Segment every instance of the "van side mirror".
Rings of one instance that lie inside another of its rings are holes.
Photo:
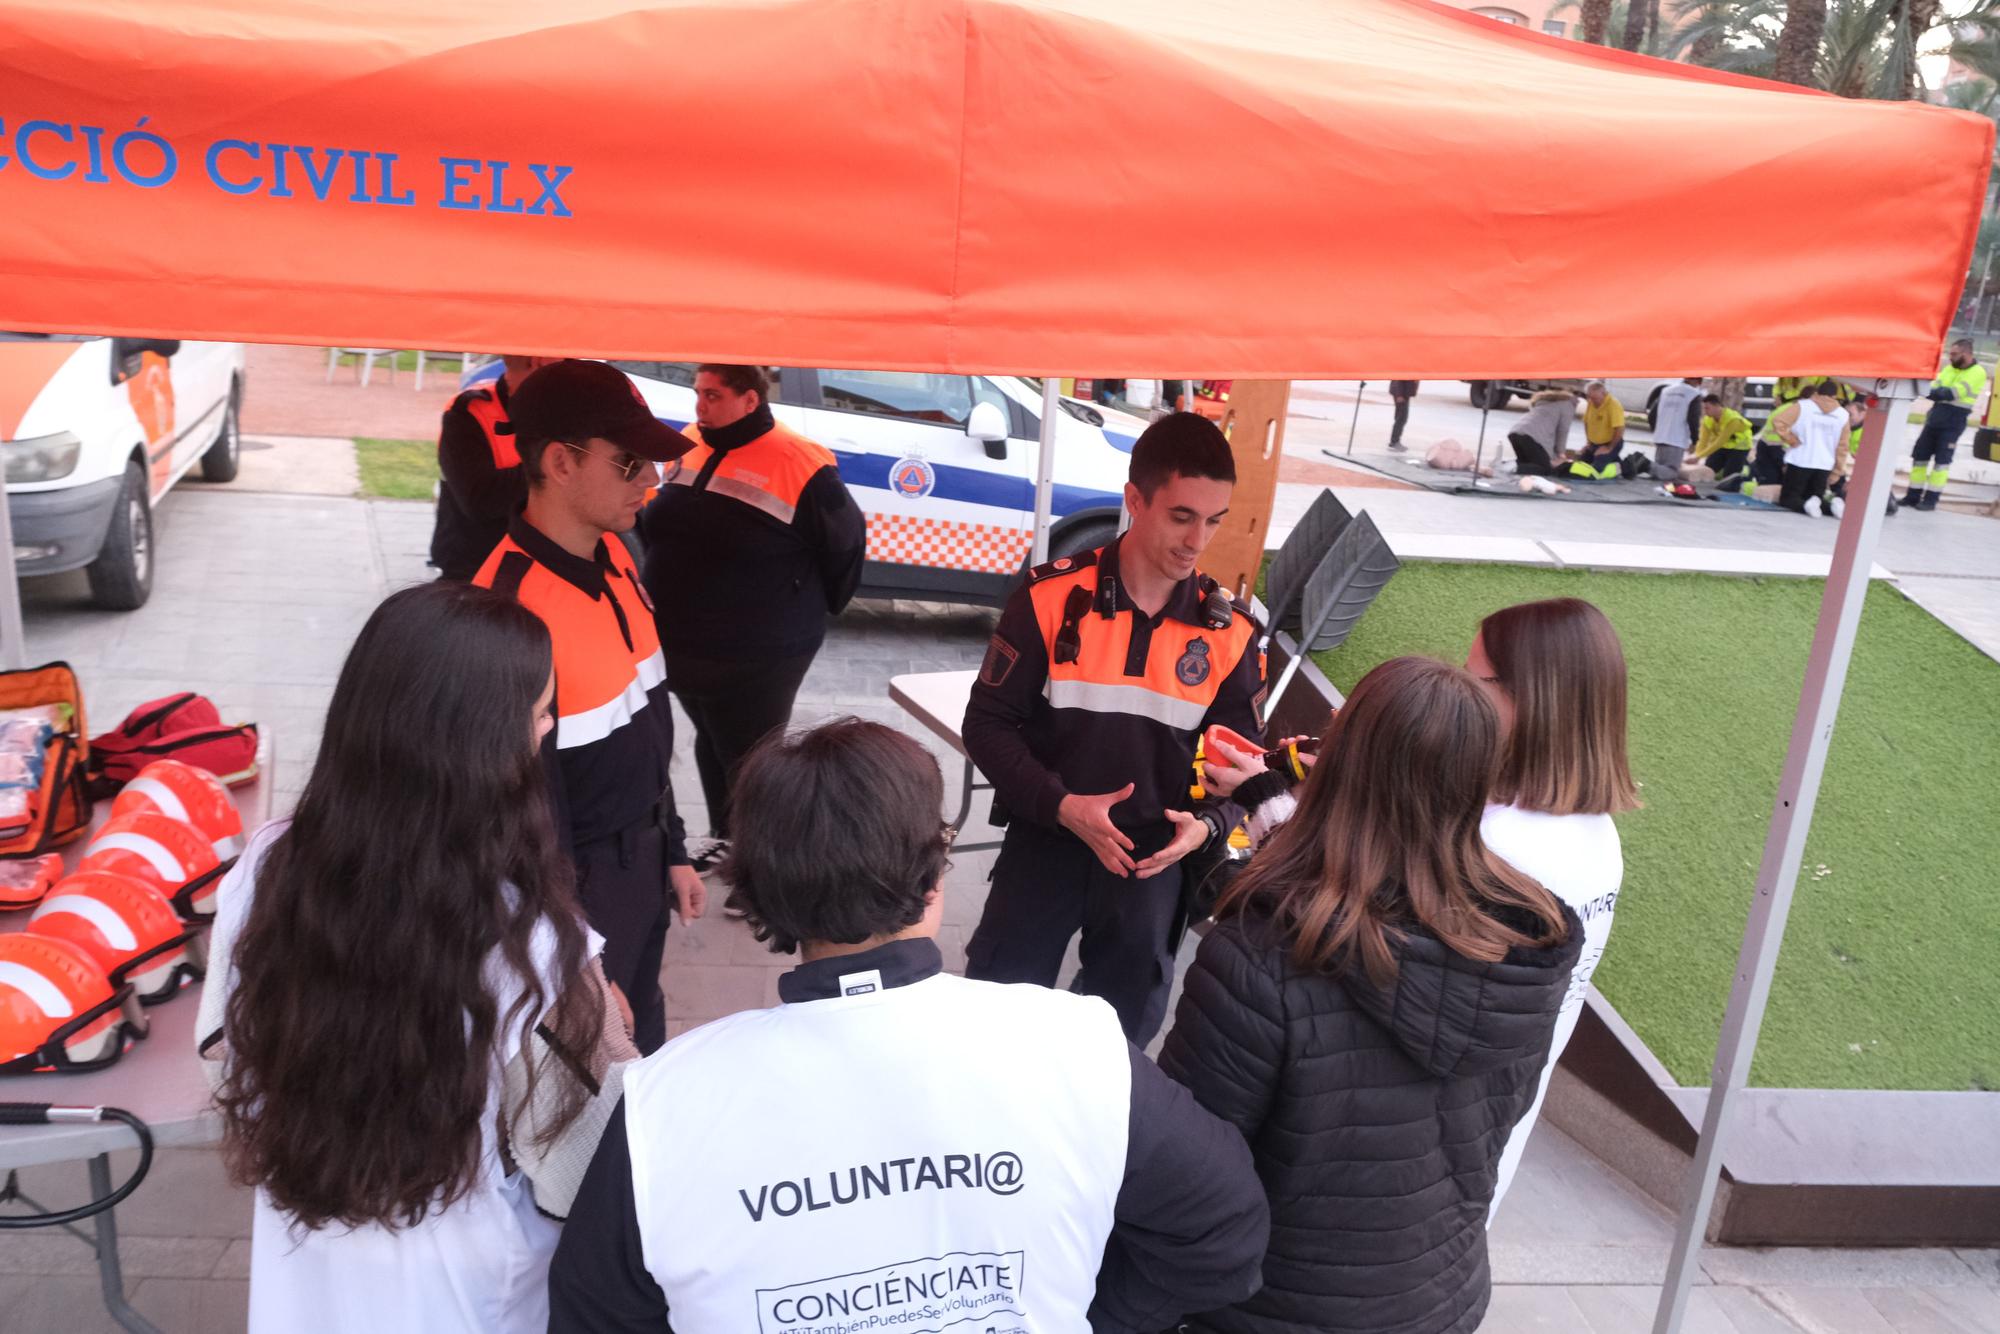
[[[1008,425],[1006,415],[998,405],[985,401],[974,403],[967,421],[966,432],[969,437],[982,443],[988,456],[996,461],[1007,458]]]

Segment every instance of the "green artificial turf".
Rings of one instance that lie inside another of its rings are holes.
[[[432,500],[434,484],[438,481],[437,449],[435,441],[362,438],[355,441],[361,486],[360,493],[363,497],[421,500]]]
[[[458,356],[432,352],[426,354],[425,365],[426,374],[449,375],[457,376],[463,372],[464,364]],[[397,371],[412,372],[416,369],[417,352],[410,350],[399,350],[390,355],[378,356],[375,362],[375,371],[384,371],[392,365]],[[358,354],[342,353],[338,359],[338,365],[343,368],[358,367],[364,358]]]
[[[1878,582],[1869,593],[1751,1079],[1760,1086],[1957,1090],[2000,1088],[2000,877],[1995,864],[1995,799],[2000,793],[2000,667],[1891,588]],[[1495,566],[1412,564],[1400,570],[1342,648],[1315,657],[1343,692],[1383,658],[1418,652],[1460,661],[1481,615],[1506,604],[1554,596],[1584,596],[1605,610],[1623,638],[1630,676],[1630,752],[1645,808],[1619,817],[1626,872],[1609,947],[1594,981],[1681,1083],[1707,1085],[1823,586],[1816,580],[1613,574]]]

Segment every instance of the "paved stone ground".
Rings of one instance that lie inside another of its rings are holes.
[[[30,660],[69,659],[82,673],[94,718],[104,724],[145,699],[195,683],[216,697],[227,715],[260,720],[277,738],[276,798],[288,806],[306,775],[330,690],[352,636],[383,593],[422,576],[430,513],[424,505],[307,495],[254,494],[190,484],[161,507],[157,593],[147,609],[123,616],[90,610],[80,575],[26,584]],[[1634,1334],[1647,1328],[1670,1237],[1671,1219],[1603,1163],[1544,1123],[1493,1232],[1496,1299],[1485,1328],[1498,1334]],[[1688,1329],[1706,1334],[1963,1334],[2000,1329],[2000,1252],[1846,1251],[1710,1250]],[[213,1151],[163,1152],[147,1185],[119,1211],[128,1279],[137,1307],[168,1331],[235,1331],[243,1328],[248,1260],[249,1197],[229,1184]],[[988,611],[862,602],[840,620],[801,692],[800,722],[847,713],[907,725],[884,692],[892,674],[972,666],[992,622]],[[107,1331],[88,1247],[58,1232],[10,1235],[0,1247],[0,1334]],[[664,973],[673,1031],[774,998],[774,976],[785,967],[718,914],[671,935]],[[964,939],[980,909],[992,853],[963,854],[948,879],[944,949],[952,967],[962,966]],[[50,1204],[82,1198],[80,1167],[24,1172],[23,1186]],[[1451,521],[1421,504],[1399,512],[1393,528]],[[1481,502],[1417,496],[1474,515]],[[686,755],[676,770],[687,793],[696,792]],[[1371,491],[1370,507],[1409,498]],[[703,827],[697,800],[689,821]]]
[[[367,388],[360,386],[358,367],[341,367],[327,378],[325,347],[248,345],[243,429],[247,434],[420,439],[436,439],[440,416],[456,394],[457,364],[436,362],[427,367],[422,392],[416,391],[413,371],[388,375],[386,362],[378,362]]]

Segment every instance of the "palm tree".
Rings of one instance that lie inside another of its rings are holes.
[[[1914,49],[1916,40],[1929,33],[1938,21],[1942,0],[1907,0],[1907,6],[1898,6],[1900,19],[1904,20],[1899,26],[1899,41],[1908,41],[1911,48],[1908,58],[1900,62],[1902,77],[1898,96],[1905,101],[1918,97],[1918,72]]]
[[[1818,87],[1815,72],[1827,19],[1827,0],[1787,0],[1784,24],[1777,43],[1772,76],[1778,80],[1808,87]]]
[[[1672,25],[1660,38],[1661,55],[1706,67],[1770,78],[1771,68],[1776,36],[1783,24],[1778,0],[1677,0],[1670,10]]]
[[[1922,92],[1917,53],[1937,50],[1937,28],[1944,27],[1954,39],[1948,51],[1963,64],[1972,63],[1958,53],[1988,37],[2000,38],[2000,0],[1976,0],[1963,14],[1944,16],[1936,0],[1718,0],[1675,0],[1670,10],[1674,23],[1661,44],[1665,55],[1698,64],[1823,88],[1845,96],[1902,99]]]
[[[1582,40],[1595,44],[1604,45],[1610,24],[1613,0],[1581,0]]]
[[[1900,68],[1896,62],[1896,43],[1892,35],[1896,12],[1902,0],[1833,0],[1829,7],[1816,72],[1816,85],[1849,98],[1882,97],[1899,98],[1902,93],[1888,91],[1892,71]],[[1902,84],[1898,75],[1894,87],[1899,90]]]
[[[1623,30],[1628,24],[1628,0],[1564,0],[1549,10],[1549,18],[1556,18],[1571,15],[1578,16],[1578,40],[1600,45],[1606,44],[1607,34],[1614,29]],[[1642,9],[1647,0],[1638,0]]]
[[[1648,25],[1649,5],[1648,0],[1628,0],[1626,17],[1623,26],[1623,38],[1621,44],[1628,51],[1639,51],[1643,45]]]

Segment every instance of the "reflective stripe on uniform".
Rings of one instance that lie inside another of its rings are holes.
[[[711,478],[706,489],[715,494],[727,496],[765,512],[782,523],[791,524],[797,511],[795,506],[749,483],[725,476],[718,475]]]
[[[718,461],[713,448],[705,442],[698,425],[691,423],[683,432],[695,445],[682,456],[668,482],[692,489],[713,460],[714,470],[699,488],[746,504],[789,526],[795,519],[797,502],[813,476],[825,468],[838,468],[837,460],[829,450],[779,423],[754,440],[723,452]]]
[[[83,894],[59,894],[43,902],[30,921],[38,921],[50,915],[65,913],[84,919],[97,929],[112,948],[123,950],[135,949],[138,942],[128,923],[112,906],[99,899]]]
[[[1199,728],[1209,706],[1207,702],[1176,697],[1139,685],[1102,683],[1084,680],[1052,678],[1045,683],[1044,693],[1052,707],[1078,709],[1095,713],[1137,716],[1153,720],[1178,730],[1191,731]]]
[[[598,706],[575,713],[559,715],[556,733],[558,749],[568,749],[602,740],[632,720],[648,703],[649,692],[665,679],[664,656],[657,648],[650,657],[636,665],[634,675],[619,695]]]

